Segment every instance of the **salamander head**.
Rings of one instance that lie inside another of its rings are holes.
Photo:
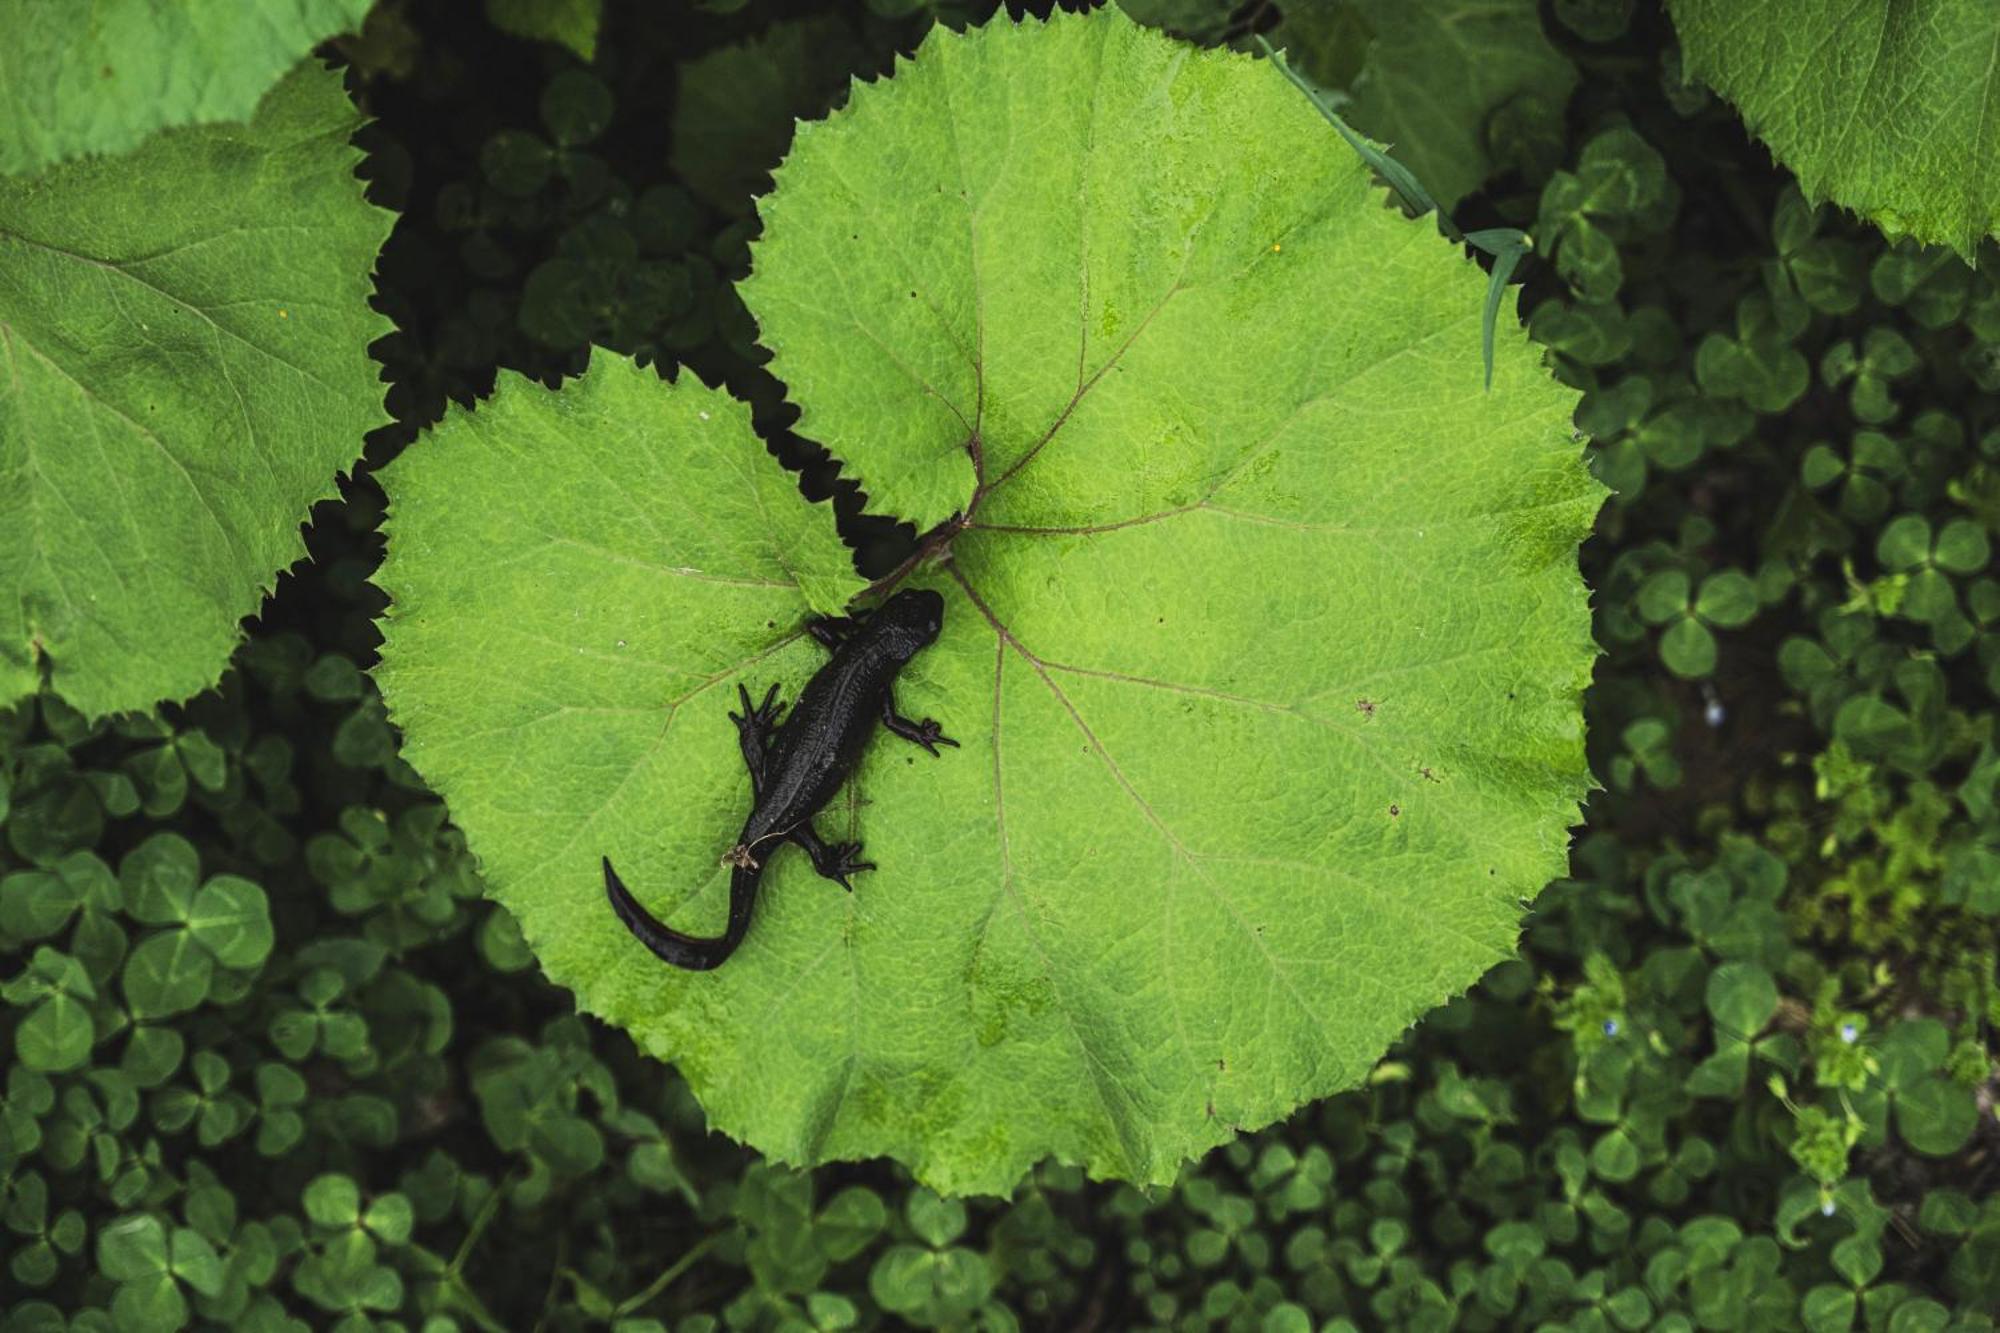
[[[871,626],[882,631],[882,641],[890,646],[900,660],[907,661],[923,648],[936,640],[941,631],[944,608],[943,597],[935,591],[926,589],[904,589],[894,594],[870,616]]]

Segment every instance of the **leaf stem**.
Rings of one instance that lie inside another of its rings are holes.
[[[659,1295],[705,1255],[719,1240],[721,1233],[717,1232],[708,1235],[691,1247],[644,1289],[619,1304],[614,1311],[614,1318],[623,1318],[642,1308]]]
[[[497,1212],[498,1205],[506,1188],[513,1180],[516,1172],[511,1171],[487,1194],[446,1270],[447,1274],[453,1278],[458,1276],[469,1259],[475,1245]]]
[[[1307,97],[1354,151],[1383,177],[1402,199],[1419,217],[1435,211],[1439,213],[1441,229],[1448,228],[1453,239],[1461,239],[1428,192],[1408,169],[1352,129],[1324,97],[1316,86],[1295,71],[1280,52],[1260,33],[1253,38],[1270,62]]]

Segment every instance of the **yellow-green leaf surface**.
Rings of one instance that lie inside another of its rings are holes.
[[[360,123],[335,74],[309,63],[282,81],[247,125],[169,130],[128,155],[68,163],[31,178],[0,178],[0,708],[35,689],[44,668],[67,700],[93,716],[187,696],[214,682],[276,572],[303,553],[300,522],[361,452],[363,433],[385,420],[378,371],[365,348],[389,326],[368,307],[374,257],[393,219],[364,201],[349,136]]]
[[[1573,403],[1518,332],[1503,333],[1493,392],[1483,393],[1478,337],[1484,278],[1428,226],[1402,221],[1349,151],[1273,68],[1243,56],[1194,53],[1111,12],[929,37],[916,59],[801,135],[771,197],[749,294],[805,423],[859,473],[876,505],[928,522],[969,512],[945,559],[914,576],[947,597],[945,632],[899,679],[897,703],[963,743],[935,758],[881,733],[819,831],[862,841],[876,868],[842,894],[792,849],[770,859],[757,917],[739,953],[710,974],[670,969],[625,933],[605,903],[597,858],[607,853],[651,912],[690,934],[720,930],[728,888],[720,866],[750,805],[729,709],[738,683],[794,697],[821,657],[799,634],[808,606],[778,552],[805,548],[716,449],[785,493],[791,484],[748,438],[689,421],[700,390],[674,389],[671,408],[608,401],[607,367],[553,396],[517,384],[413,449],[393,471],[385,689],[416,766],[436,783],[551,977],[685,1072],[715,1126],[791,1163],[891,1154],[946,1191],[1002,1191],[1051,1153],[1102,1175],[1163,1182],[1191,1155],[1358,1080],[1406,1025],[1512,951],[1523,903],[1560,871],[1585,776],[1579,698],[1594,653],[1574,551],[1600,500],[1567,423]]]
[[[1734,104],[1748,126],[1798,178],[1810,201],[1831,200],[1868,218],[1888,233],[1951,246],[1969,260],[1982,239],[2000,229],[2000,8],[1974,0],[1670,0],[1689,73],[1709,84]]]
[[[124,152],[164,127],[248,120],[266,92],[314,46],[329,37],[358,29],[371,0],[288,0],[247,4],[240,0],[0,0],[0,175],[31,171],[80,155]]]

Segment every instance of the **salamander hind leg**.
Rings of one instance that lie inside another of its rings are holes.
[[[830,844],[820,839],[810,826],[803,824],[789,835],[790,839],[807,852],[817,873],[840,884],[851,893],[852,887],[847,878],[849,874],[877,868],[874,863],[857,859],[861,849],[860,842],[838,842]]]
[[[760,703],[753,707],[745,686],[738,681],[737,689],[743,713],[730,712],[729,716],[746,738],[754,737],[765,743],[776,726],[778,717],[786,705],[777,699],[779,684],[773,683]]]

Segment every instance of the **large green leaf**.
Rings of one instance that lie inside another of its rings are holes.
[[[388,324],[369,309],[370,267],[392,218],[364,202],[348,137],[359,121],[333,73],[309,65],[281,82],[248,125],[170,130],[123,157],[72,162],[33,178],[0,180],[0,707],[35,689],[45,665],[62,695],[93,716],[187,696],[214,682],[274,573],[304,551],[298,524],[359,454],[364,433],[385,419],[376,369],[365,348]]]
[[[385,692],[416,766],[437,783],[550,976],[685,1071],[715,1125],[789,1162],[894,1154],[940,1189],[1002,1191],[1047,1153],[1130,1179],[1167,1180],[1187,1156],[1359,1079],[1402,1027],[1512,952],[1522,904],[1559,872],[1585,776],[1578,700],[1594,654],[1574,551],[1600,500],[1567,424],[1575,395],[1551,382],[1518,330],[1503,337],[1493,392],[1481,391],[1481,275],[1427,224],[1403,221],[1354,157],[1274,69],[1241,56],[1192,53],[1110,12],[930,37],[914,62],[802,136],[769,199],[751,296],[805,419],[891,507],[927,522],[968,510],[946,562],[914,576],[947,596],[945,631],[898,683],[904,713],[938,718],[963,747],[933,758],[882,735],[820,825],[827,837],[860,837],[879,866],[843,895],[791,851],[770,861],[757,919],[737,956],[706,975],[669,969],[628,936],[605,904],[596,858],[607,853],[654,914],[687,932],[719,930],[727,891],[721,867],[750,799],[725,707],[774,680],[791,699],[820,659],[799,637],[808,602],[776,551],[803,548],[795,504],[744,498],[790,487],[716,396],[688,385],[638,393],[617,361],[554,396],[514,382],[475,414],[455,416],[392,469]]]
[[[1671,0],[1672,15],[1683,45],[1687,70],[1728,98],[1815,203],[1830,199],[1867,217],[1888,233],[1948,245],[1970,260],[1979,242],[2000,227],[2000,13],[1991,4],[1941,0]]]
[[[372,0],[302,0],[246,5],[240,0],[94,0],[87,4],[45,0],[0,0],[0,162],[0,175],[36,170],[84,154],[121,153],[162,128],[248,119],[265,93],[319,41],[359,28]]]

